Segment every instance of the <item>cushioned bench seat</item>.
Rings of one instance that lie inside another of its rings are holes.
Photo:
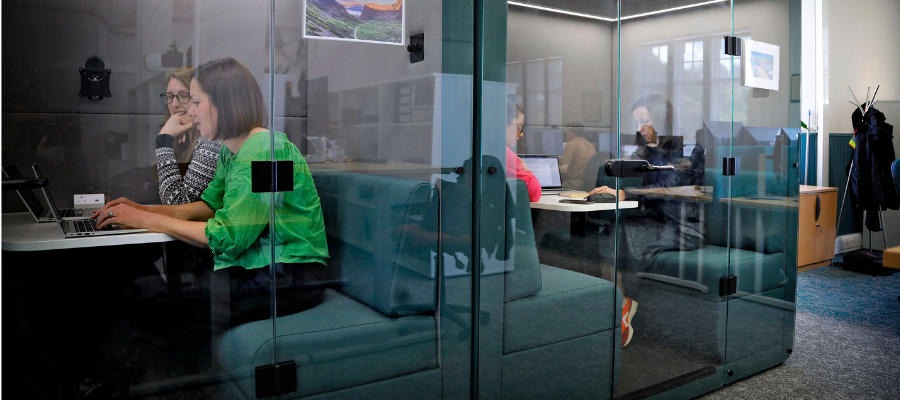
[[[614,309],[621,310],[621,299],[614,285],[608,281],[571,271],[540,264],[542,283],[542,289],[535,295],[508,302],[505,307],[504,318],[504,355],[515,352],[586,336],[613,328],[616,321]],[[617,308],[612,308],[614,300]]]
[[[295,360],[298,368],[298,392],[292,393],[291,397],[301,397],[350,387],[437,368],[437,348],[436,321],[433,315],[410,316],[399,318],[391,318],[334,290],[328,289],[323,303],[308,311],[277,318],[278,361]],[[256,366],[272,364],[272,324],[269,319],[241,325],[231,330],[221,338],[216,359],[226,370],[231,372],[233,380],[247,398],[255,398],[253,371]]]
[[[679,268],[682,264],[684,273],[681,278],[685,281],[698,283],[707,287],[710,293],[718,294],[719,278],[730,274],[738,276],[738,290],[750,293],[758,293],[783,286],[784,276],[780,268],[772,267],[784,265],[784,253],[762,253],[740,249],[731,249],[730,271],[728,248],[724,247],[708,245],[703,248],[691,251],[677,251],[660,253],[648,273],[675,277],[679,277]]]

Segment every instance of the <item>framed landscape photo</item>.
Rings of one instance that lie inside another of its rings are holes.
[[[743,86],[771,90],[778,90],[780,58],[780,47],[776,45],[745,39],[742,44],[742,68]]]
[[[404,0],[303,0],[303,38],[401,45],[405,45],[405,15]]]

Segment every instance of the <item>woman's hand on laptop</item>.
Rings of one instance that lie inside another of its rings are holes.
[[[120,204],[124,204],[144,211],[148,211],[148,207],[137,203],[126,198],[122,197],[117,199],[107,202],[103,207],[93,212],[92,218],[99,218],[103,216],[107,216],[111,208],[115,206]]]
[[[119,224],[135,228],[147,228],[149,220],[154,214],[150,212],[138,209],[129,205],[122,203],[108,208],[104,207],[107,211],[99,216],[97,225],[98,229],[111,224]]]

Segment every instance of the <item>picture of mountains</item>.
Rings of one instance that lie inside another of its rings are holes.
[[[393,43],[403,43],[403,0],[371,0],[367,2],[356,0],[306,0],[305,25],[305,37],[314,38],[322,38]]]

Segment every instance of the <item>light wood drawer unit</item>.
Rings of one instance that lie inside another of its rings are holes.
[[[834,246],[836,230],[837,188],[800,185],[798,244],[798,267],[833,259],[834,255]]]

